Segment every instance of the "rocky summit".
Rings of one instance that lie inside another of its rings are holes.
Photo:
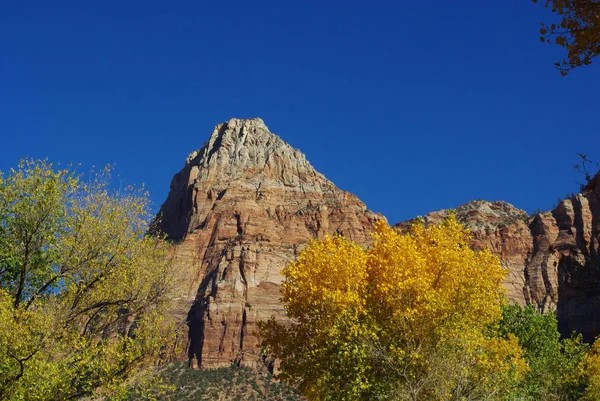
[[[313,168],[302,153],[271,132],[260,118],[252,119],[232,119],[215,127],[209,139],[201,149],[190,154],[182,170],[174,176],[168,197],[161,207],[157,221],[163,232],[177,243],[174,256],[177,264],[189,272],[187,299],[181,303],[185,309],[189,331],[188,358],[202,367],[228,366],[233,362],[252,367],[259,353],[255,322],[273,317],[285,318],[279,290],[282,279],[280,272],[312,238],[321,238],[325,235],[339,233],[361,244],[368,244],[370,231],[378,218],[355,196],[338,188]]]

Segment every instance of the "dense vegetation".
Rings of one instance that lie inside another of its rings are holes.
[[[259,367],[255,369],[234,366],[209,370],[192,370],[182,364],[170,364],[159,369],[157,376],[162,384],[156,388],[149,391],[143,389],[137,394],[131,396],[130,401],[140,401],[154,398],[167,401],[235,400],[246,401],[288,401],[301,400],[302,398],[294,388],[275,379],[265,368]]]
[[[516,336],[522,349],[528,368],[526,373],[512,397],[516,399],[527,400],[576,400],[581,398],[586,384],[586,374],[582,371],[584,358],[590,347],[581,341],[581,336],[574,335],[570,338],[561,340],[558,330],[556,317],[553,313],[544,314],[538,313],[532,305],[525,307],[517,305],[504,305],[502,319],[499,324],[498,335],[505,337],[512,334]],[[592,392],[587,392],[590,397]]]
[[[143,367],[169,357],[176,330],[168,312],[178,277],[171,264],[168,247],[159,239],[145,236],[150,216],[148,196],[142,190],[128,188],[115,191],[110,188],[110,168],[105,169],[84,182],[72,169],[56,169],[45,161],[24,160],[6,175],[0,174],[0,400],[67,400],[100,393],[111,399],[120,399],[126,392],[125,381]]]
[[[413,225],[409,233],[403,234],[380,221],[376,227],[373,246],[366,250],[339,235],[314,242],[283,272],[285,279],[282,290],[287,315],[293,319],[290,325],[271,320],[261,325],[263,345],[282,362],[282,378],[298,386],[307,398],[317,400],[551,400],[600,399],[598,391],[598,343],[591,349],[576,336],[561,341],[554,314],[541,315],[531,307],[509,306],[503,296],[501,281],[506,273],[495,256],[486,251],[476,253],[468,247],[469,233],[451,215],[441,226],[424,227],[420,222]]]
[[[284,270],[283,299],[291,324],[270,320],[259,325],[266,353],[281,360],[281,383],[260,366],[255,370],[234,367],[199,372],[171,362],[180,333],[171,310],[181,275],[172,265],[169,244],[146,234],[151,217],[145,192],[134,188],[111,190],[109,168],[85,181],[71,169],[56,169],[45,161],[26,160],[6,175],[0,173],[0,400],[62,400],[90,398],[109,400],[297,400],[302,395],[312,400],[600,400],[600,341],[588,346],[577,335],[561,340],[554,314],[540,314],[531,306],[508,305],[500,285],[506,273],[495,256],[487,251],[475,252],[468,247],[469,233],[452,215],[442,224],[426,227],[417,221],[406,234],[378,221],[370,249],[365,249],[338,235],[313,242]]]

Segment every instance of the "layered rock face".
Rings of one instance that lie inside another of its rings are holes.
[[[190,154],[183,169],[173,178],[169,195],[160,210],[158,224],[168,237],[177,241],[174,260],[190,272],[190,278],[186,306],[189,329],[189,358],[204,367],[229,366],[232,361],[252,366],[259,351],[257,347],[256,322],[275,316],[283,318],[283,307],[280,301],[279,285],[283,281],[279,271],[292,260],[311,238],[321,238],[327,234],[339,233],[361,244],[369,244],[369,234],[377,217],[357,197],[339,189],[311,166],[303,154],[270,132],[261,119],[233,119],[216,127],[207,143],[199,150]]]
[[[600,173],[581,193],[562,201],[551,211],[529,216],[524,212],[504,202],[472,201],[455,209],[456,217],[471,230],[473,235],[472,246],[477,249],[487,248],[499,256],[503,265],[509,270],[505,283],[508,299],[521,304],[533,304],[542,312],[554,311],[557,315],[560,330],[563,335],[568,335],[574,330],[583,334],[586,340],[591,340],[600,333],[600,195]],[[446,209],[423,217],[425,223],[439,223],[449,214]],[[402,228],[407,228],[410,222],[397,224]]]

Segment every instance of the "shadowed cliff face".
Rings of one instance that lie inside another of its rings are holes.
[[[551,211],[531,216],[507,203],[503,202],[474,201],[458,207],[456,211],[457,218],[471,230],[473,235],[472,246],[477,249],[488,248],[499,256],[504,267],[508,268],[508,275],[504,283],[509,300],[522,304],[534,304],[541,312],[556,311],[561,333],[566,337],[574,330],[583,334],[588,342],[600,333],[600,199],[598,191],[600,184],[600,173],[581,193],[562,201]],[[426,224],[441,222],[448,214],[447,209],[429,214],[423,218]],[[411,222],[404,222],[396,225],[406,230]]]
[[[377,217],[353,195],[339,189],[311,166],[303,154],[270,132],[260,119],[233,119],[216,127],[206,144],[188,157],[184,168],[173,178],[169,195],[159,213],[158,225],[170,238],[178,241],[174,259],[190,272],[188,297],[182,304],[182,314],[186,313],[189,327],[189,358],[206,367],[229,366],[232,361],[251,366],[259,353],[255,332],[257,321],[269,319],[273,314],[283,319],[283,307],[280,302],[279,284],[283,281],[279,271],[292,260],[311,238],[321,238],[327,234],[340,233],[361,244],[368,244],[370,232]]]

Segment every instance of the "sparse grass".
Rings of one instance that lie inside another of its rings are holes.
[[[280,401],[297,401],[304,400],[294,388],[277,380],[264,368],[255,370],[247,368],[232,366],[228,368],[224,368],[205,370],[192,370],[184,364],[171,364],[160,369],[159,374],[163,381],[163,387],[170,388],[159,393],[153,393],[129,397],[130,401],[154,400],[161,401],[195,401],[206,400],[227,401],[232,400],[249,401],[253,400]]]

